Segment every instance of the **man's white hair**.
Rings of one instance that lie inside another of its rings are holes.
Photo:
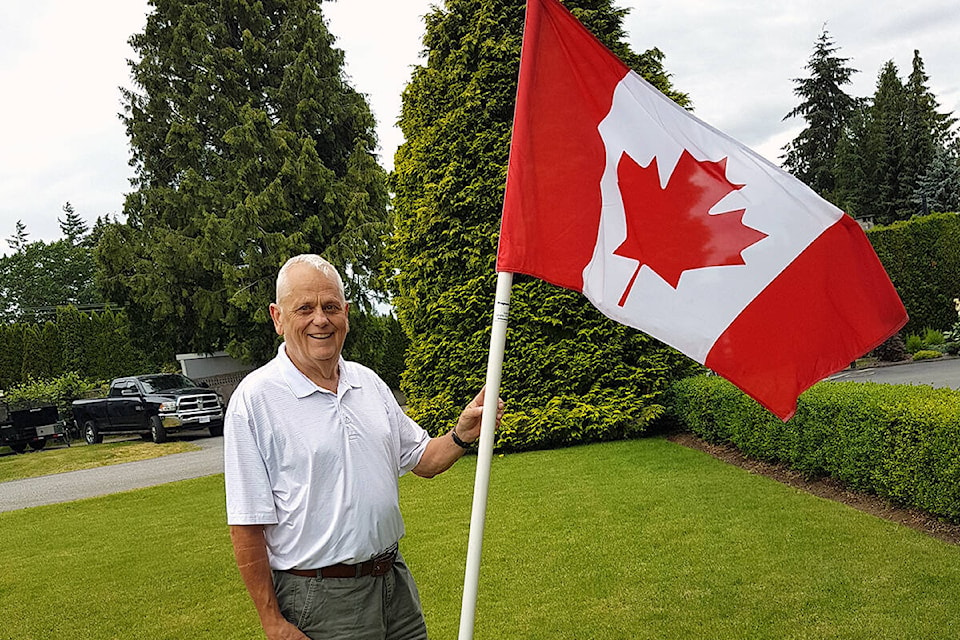
[[[320,256],[315,254],[300,254],[287,260],[278,273],[276,285],[276,298],[275,302],[279,303],[283,295],[289,288],[287,283],[289,270],[293,265],[300,264],[306,264],[314,268],[336,284],[342,300],[346,302],[345,291],[343,281],[337,269],[329,262]]]

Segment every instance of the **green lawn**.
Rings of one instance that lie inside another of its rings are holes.
[[[37,451],[28,450],[26,453],[14,455],[6,448],[1,448],[0,453],[10,453],[0,457],[0,482],[60,473],[129,462],[189,451],[199,450],[199,446],[189,441],[176,440],[160,444],[129,438],[125,440],[108,442],[95,445],[87,445],[83,441],[74,442],[71,447],[61,446],[53,446]]]
[[[808,495],[658,438],[494,458],[475,638],[480,639],[815,639],[960,638],[960,549],[914,531]],[[91,500],[0,514],[0,639],[237,639],[261,637],[256,618],[234,567],[224,520],[221,475]],[[456,638],[475,460],[471,457],[431,482],[405,476],[401,488],[408,533],[401,547],[418,580],[432,639]]]

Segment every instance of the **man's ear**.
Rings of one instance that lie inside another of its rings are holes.
[[[269,306],[269,312],[274,324],[275,329],[278,335],[283,336],[282,315],[281,307],[275,303],[271,303]]]

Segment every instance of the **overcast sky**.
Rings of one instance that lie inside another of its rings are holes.
[[[881,65],[892,58],[904,79],[909,73],[914,49],[919,49],[942,111],[960,113],[960,3],[955,0],[797,0],[779,3],[766,0],[620,0],[617,4],[632,8],[625,25],[634,51],[658,46],[666,55],[665,65],[677,89],[690,93],[697,116],[777,162],[781,147],[799,132],[802,122],[781,120],[798,102],[791,79],[808,75],[804,68],[824,23],[850,65],[860,71],[847,89],[852,96],[872,96]],[[1,0],[0,15],[0,240],[12,236],[18,218],[26,224],[31,240],[60,238],[58,219],[67,200],[87,222],[107,213],[120,214],[131,175],[128,142],[118,115],[121,110],[119,86],[130,86],[126,60],[134,54],[125,41],[146,24],[147,0]],[[393,152],[403,140],[394,125],[400,110],[400,95],[422,50],[423,17],[431,0],[343,0],[322,5],[331,28],[346,56],[348,74],[357,90],[366,94],[379,124],[382,165],[392,169]],[[0,254],[7,250],[6,242],[0,241]]]

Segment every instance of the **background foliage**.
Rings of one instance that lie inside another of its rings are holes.
[[[393,182],[396,230],[389,246],[392,294],[399,320],[411,341],[402,383],[412,414],[432,433],[444,432],[483,383],[495,280],[494,267],[522,35],[524,3],[518,0],[450,0],[426,16],[426,63],[416,68],[404,94],[400,124],[406,141],[397,152]],[[533,448],[620,437],[642,431],[663,409],[660,395],[667,379],[686,373],[695,366],[687,359],[641,333],[626,329],[600,315],[580,295],[528,278],[515,278],[502,393],[511,406],[499,435],[499,446],[506,449]],[[622,19],[625,13],[607,0],[580,0],[565,3],[584,24],[628,63],[683,105],[687,97],[672,89],[658,49],[635,55],[623,41]]]
[[[350,87],[343,72],[343,52],[334,47],[317,2],[311,0],[207,1],[154,0],[144,31],[129,39],[138,57],[129,63],[135,88],[123,91],[126,125],[135,170],[134,189],[125,202],[126,223],[109,227],[97,247],[99,283],[109,300],[125,306],[141,343],[154,345],[166,360],[179,351],[210,352],[223,349],[248,362],[261,363],[273,356],[275,340],[266,314],[278,269],[292,254],[318,252],[342,270],[351,300],[366,308],[387,222],[385,173],[376,163],[374,121],[364,98]]]
[[[30,242],[27,227],[22,221],[18,221],[15,233],[6,242],[11,252],[0,257],[0,322],[40,322],[54,318],[55,307],[69,305],[100,306],[102,298],[93,278],[95,266],[93,248],[104,224],[100,218],[91,232],[68,201],[63,207],[64,217],[58,219],[64,238],[49,243],[41,241]]]
[[[56,310],[57,322],[49,321],[42,324],[26,323],[0,324],[0,389],[8,390],[19,385],[50,380],[71,373],[86,381],[106,380],[116,377],[153,372],[159,367],[131,337],[130,324],[124,312],[108,310],[102,312],[84,313],[72,307],[63,307]]]
[[[794,79],[795,93],[802,101],[784,118],[801,117],[807,124],[799,135],[784,147],[783,165],[818,193],[858,219],[884,224],[931,212],[956,210],[960,205],[960,152],[954,127],[956,120],[950,113],[939,112],[939,103],[931,90],[920,52],[915,49],[909,75],[904,83],[893,60],[884,64],[879,73],[874,94],[868,98],[852,98],[843,89],[857,70],[847,65],[849,59],[838,56],[838,48],[825,29],[818,39],[806,68],[811,72],[808,77]]]

